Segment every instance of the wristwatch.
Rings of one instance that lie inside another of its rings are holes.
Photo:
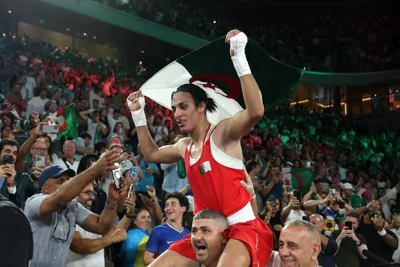
[[[130,216],[132,215],[129,215],[126,211],[125,216],[130,219],[134,219],[134,215]]]

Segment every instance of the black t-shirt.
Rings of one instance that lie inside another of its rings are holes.
[[[364,236],[367,242],[367,246],[369,251],[373,253],[377,256],[384,259],[386,261],[391,262],[393,254],[396,249],[388,246],[382,237],[378,234],[376,229],[373,224],[368,224],[364,223],[364,217],[361,217],[360,225],[356,232]],[[368,267],[373,266],[373,262],[367,261],[363,262],[363,266]],[[398,241],[396,234],[389,230],[386,230],[388,234],[394,238]]]

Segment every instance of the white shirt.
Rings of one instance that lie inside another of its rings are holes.
[[[38,107],[44,108],[45,104],[50,100],[46,98],[44,99],[43,99],[39,96],[36,97],[33,97],[32,99],[28,101],[28,104],[29,106]]]
[[[287,218],[286,221],[293,220],[300,220],[304,219],[301,217],[306,216],[307,216],[304,212],[303,210],[300,210],[301,215],[299,215],[292,209],[291,208],[290,213]]]
[[[23,96],[23,98],[28,100],[33,98],[34,96],[34,91],[33,91],[35,87],[37,87],[35,78],[33,77],[26,77],[27,81],[25,85],[25,90],[22,90],[21,92]]]
[[[269,260],[266,267],[281,267],[281,262],[278,251],[272,251],[272,252],[270,256]]]
[[[92,266],[101,267],[105,267],[104,249],[102,249],[92,254],[89,254],[83,255],[75,253],[70,250],[68,255],[66,267],[94,267]],[[100,235],[94,234],[85,230],[79,226],[77,224],[75,232],[76,231],[80,233],[83,239],[97,239],[103,237]]]
[[[76,174],[79,164],[79,160],[75,160],[73,164],[71,164],[67,159],[64,163],[64,160],[62,158],[55,161],[54,161],[53,165],[55,165],[59,166],[64,169],[69,169],[67,168],[74,170]]]

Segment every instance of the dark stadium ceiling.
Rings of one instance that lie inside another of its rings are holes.
[[[164,60],[167,65],[166,58],[173,60],[189,52],[188,50],[166,43],[160,41],[156,39],[130,31],[84,16],[71,12],[33,0],[0,0],[0,10],[4,12],[1,15],[3,22],[8,10],[11,10],[14,20],[18,20],[30,24],[61,33],[66,35],[83,39],[118,50],[124,55],[128,57],[132,56],[141,60],[157,61]]]

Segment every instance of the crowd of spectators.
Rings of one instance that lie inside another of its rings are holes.
[[[126,96],[141,85],[141,65],[132,74],[101,60],[83,58],[72,49],[59,49],[43,42],[25,37],[8,36],[2,39],[0,57],[0,79],[3,96],[0,115],[1,119],[0,169],[8,178],[0,189],[2,194],[24,210],[32,226],[41,227],[43,221],[48,220],[38,209],[63,216],[56,208],[66,206],[74,192],[79,196],[67,206],[76,212],[74,219],[80,227],[72,230],[69,217],[61,224],[54,225],[53,237],[60,243],[71,242],[70,252],[53,254],[61,263],[66,256],[69,266],[81,266],[82,262],[112,261],[115,266],[142,266],[151,262],[175,240],[181,239],[192,225],[193,198],[182,162],[161,165],[146,161],[140,151],[135,129],[125,102]],[[323,250],[319,259],[321,266],[373,266],[361,251],[366,250],[387,261],[400,262],[398,249],[400,202],[397,196],[400,191],[400,141],[394,132],[386,130],[374,136],[356,127],[351,117],[344,117],[333,112],[310,112],[297,106],[294,113],[287,106],[283,105],[264,117],[251,132],[242,138],[244,163],[257,193],[258,209],[261,217],[272,229],[277,241],[286,221],[294,219],[308,220],[320,230]],[[153,138],[159,146],[175,143],[181,136],[172,112],[148,100],[146,108],[147,121]],[[128,196],[116,191],[110,175],[104,176],[104,164],[111,161],[109,154],[99,159],[107,149],[124,156],[121,172],[134,192]],[[301,188],[287,183],[284,168],[292,168],[292,172],[311,169],[312,181]],[[84,188],[64,186],[65,198],[56,189],[55,180],[65,182],[76,173],[81,185],[90,180],[85,172],[87,168],[96,180]],[[78,127],[76,134],[59,135],[63,132],[61,116],[71,104],[74,109],[75,119],[64,117],[70,128]],[[34,266],[48,266],[52,254],[34,249]],[[59,124],[60,133],[45,133],[42,123]],[[91,214],[87,210],[99,215],[102,224],[87,224],[84,219]],[[59,205],[49,207],[44,200],[46,195],[52,195]],[[27,133],[27,139],[17,144],[18,137]],[[110,225],[112,214],[118,222],[115,226]],[[7,155],[12,157],[11,164],[4,161]],[[37,163],[38,158],[44,157],[43,163]],[[117,215],[110,213],[115,207]],[[36,195],[41,187],[42,195]]]
[[[224,1],[161,1],[139,0],[97,0],[103,3],[144,18],[210,41],[225,34],[229,29],[238,28],[248,33],[249,36],[261,44],[276,59],[297,67],[304,67],[308,70],[330,72],[362,72],[387,70],[399,68],[400,59],[399,44],[399,30],[395,25],[399,25],[399,18],[391,13],[390,5],[385,0],[382,4],[370,5],[351,5],[327,6],[318,8],[306,7],[270,5],[261,3],[232,2]]]

